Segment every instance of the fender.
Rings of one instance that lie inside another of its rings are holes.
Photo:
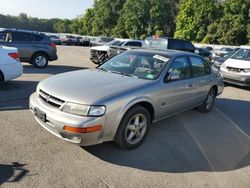
[[[113,133],[114,137],[120,124],[122,120],[122,119],[126,113],[127,113],[129,109],[137,104],[142,102],[146,102],[150,103],[153,107],[155,110],[155,106],[154,106],[152,101],[148,97],[144,96],[145,97],[141,97],[135,98],[126,104],[120,111],[117,117],[117,119],[115,123],[117,126],[115,127],[117,127],[114,131]]]

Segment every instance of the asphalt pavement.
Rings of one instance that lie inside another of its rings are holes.
[[[39,81],[55,74],[82,69],[96,66],[89,61],[89,47],[72,47],[58,46],[59,60],[51,63],[46,69],[38,69],[24,62],[24,76],[0,86],[0,187],[127,187],[179,187],[188,188],[201,187],[250,188],[250,89],[230,85],[226,85],[223,94],[217,98],[214,110],[208,114],[203,114],[195,110],[191,110],[164,120],[153,125],[147,138],[140,148],[130,151],[123,151],[111,142],[89,147],[80,147],[59,139],[40,127],[33,117],[28,108],[28,98],[34,91]]]

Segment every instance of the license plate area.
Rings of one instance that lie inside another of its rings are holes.
[[[46,123],[46,114],[39,109],[38,108],[34,108],[34,114],[37,118],[45,123]]]

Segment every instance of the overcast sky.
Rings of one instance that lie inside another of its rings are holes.
[[[43,18],[67,18],[69,19],[74,18],[84,13],[86,9],[92,7],[93,3],[94,0],[0,0],[0,14],[2,14],[7,15],[5,14],[14,15],[18,15],[21,13],[25,13],[29,16]]]

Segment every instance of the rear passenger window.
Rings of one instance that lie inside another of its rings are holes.
[[[183,42],[179,40],[175,40],[169,39],[168,44],[168,49],[182,50],[186,48],[184,48],[184,43]]]
[[[2,33],[4,32],[0,33],[0,41],[6,41],[6,33]]]
[[[31,41],[31,39],[30,34],[24,33],[12,33],[12,40],[13,42],[17,42],[21,41],[22,42]]]
[[[210,71],[210,66],[204,63],[204,62],[201,58],[197,57],[190,57],[191,65],[192,63],[193,76],[196,77],[202,76],[208,74],[210,74],[211,70]]]
[[[132,46],[141,47],[142,45],[142,43],[140,42],[129,42],[124,45],[126,46]]]
[[[31,40],[34,41],[41,41],[45,38],[43,36],[35,35],[31,35]]]

